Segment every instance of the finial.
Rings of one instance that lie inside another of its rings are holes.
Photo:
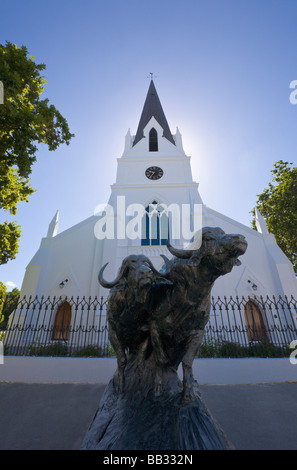
[[[154,77],[154,73],[150,72],[150,76],[147,76],[147,78],[151,78],[149,79],[153,80],[153,78],[157,78],[156,74]]]

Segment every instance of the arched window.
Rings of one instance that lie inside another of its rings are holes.
[[[155,128],[152,128],[149,133],[149,151],[151,152],[158,151],[158,136],[157,132]]]
[[[168,231],[168,216],[166,212],[162,206],[156,201],[154,201],[146,207],[146,211],[144,216],[142,220],[142,236],[141,245],[146,246],[166,245],[167,240],[169,236]]]
[[[66,301],[59,305],[59,306],[55,316],[54,324],[52,334],[52,340],[62,340],[66,341],[69,337],[71,317],[71,305]]]
[[[267,334],[262,315],[261,311],[259,309],[253,301],[249,300],[246,304],[244,310],[246,324],[247,328],[247,332],[249,341],[256,341],[267,340]]]

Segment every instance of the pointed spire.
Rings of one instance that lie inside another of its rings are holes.
[[[56,236],[58,232],[59,220],[59,212],[58,209],[55,215],[49,225],[48,229],[47,238],[51,238]]]
[[[125,138],[125,144],[124,153],[130,150],[131,146],[132,146],[131,141],[132,141],[132,137],[130,131],[130,130],[129,128]]]
[[[270,233],[269,232],[264,218],[261,214],[259,210],[255,206],[255,219],[256,227],[258,232],[266,235]]]
[[[173,138],[166,118],[159,99],[153,80],[151,80],[150,85],[146,99],[141,116],[136,135],[134,140],[133,145],[134,146],[144,137],[143,130],[148,123],[153,116],[163,129],[163,136],[167,138],[171,143],[175,145],[175,142]]]
[[[176,128],[175,141],[176,147],[183,151],[182,136],[177,126]]]

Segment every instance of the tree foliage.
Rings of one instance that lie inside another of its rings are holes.
[[[273,175],[273,179],[258,197],[256,205],[262,215],[265,219],[269,232],[274,234],[277,242],[280,247],[292,263],[297,275],[297,168],[292,166],[293,164],[280,160],[274,164],[274,169],[270,171]],[[255,217],[251,223],[255,229]]]
[[[10,222],[6,221],[0,225],[0,264],[6,264],[10,259],[14,259],[18,252],[19,246],[19,239],[21,235],[21,230],[19,225],[15,222]]]
[[[3,320],[2,313],[2,311],[6,294],[6,287],[4,283],[0,281],[0,325]]]
[[[10,314],[17,308],[20,292],[16,287],[10,292],[6,293],[6,287],[0,280],[0,330],[5,330],[6,329]]]
[[[0,208],[15,216],[17,212],[17,204],[22,201],[28,202],[28,198],[34,191],[30,184],[29,176],[32,170],[32,166],[36,159],[36,154],[38,150],[38,144],[46,144],[51,152],[63,143],[69,144],[73,136],[70,132],[67,121],[49,100],[40,98],[43,92],[46,81],[41,74],[47,67],[43,64],[36,64],[33,57],[29,57],[25,45],[19,48],[14,44],[7,42],[5,46],[0,44],[0,79],[4,86],[4,104],[0,105]],[[14,259],[18,249],[18,240],[20,236],[20,227],[15,223],[6,222],[0,225],[0,264],[6,263],[10,259]]]

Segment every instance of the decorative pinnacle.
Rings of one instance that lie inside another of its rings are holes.
[[[150,76],[147,76],[147,78],[151,78],[149,79],[153,80],[153,78],[157,78],[156,74],[155,77],[153,72],[150,72]]]

